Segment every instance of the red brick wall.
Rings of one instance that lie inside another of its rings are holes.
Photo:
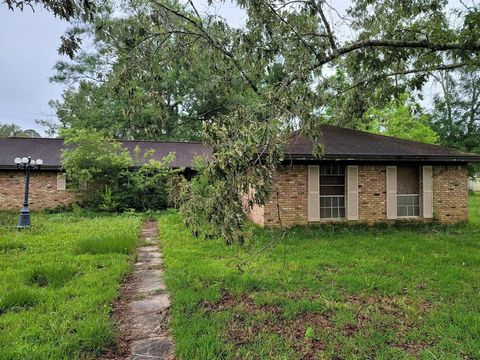
[[[50,208],[55,208],[64,205],[70,204],[74,201],[75,197],[73,193],[69,191],[57,191],[57,172],[53,171],[42,171],[40,172],[32,172],[30,180],[30,208],[33,210],[40,210]],[[18,210],[22,207],[24,192],[24,172],[20,171],[0,171],[0,210]]]
[[[247,214],[255,223],[264,226],[279,226],[276,197],[278,192],[280,212],[283,225],[287,226],[308,224],[308,165],[291,165],[279,167],[276,177],[277,181],[269,201],[262,207],[256,207]],[[468,217],[467,203],[468,199],[468,191],[467,187],[468,173],[466,166],[455,166],[435,165],[433,173],[433,206],[434,218],[442,222],[451,222],[466,221]],[[359,218],[358,222],[373,223],[386,222],[386,165],[359,165],[358,180]]]

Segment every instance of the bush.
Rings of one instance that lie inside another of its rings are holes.
[[[80,197],[80,204],[85,208],[93,210],[114,211],[124,211],[132,209],[137,211],[141,211],[165,209],[170,203],[171,178],[175,171],[171,170],[168,165],[174,160],[175,156],[172,152],[160,161],[151,160],[141,166],[137,170],[131,169],[134,164],[142,164],[151,153],[146,152],[141,160],[139,156],[141,150],[137,147],[134,151],[134,160],[126,148],[122,147],[121,143],[105,136],[97,131],[69,129],[62,133],[69,148],[62,152],[62,164],[72,185],[81,190],[84,184],[88,184],[88,191],[79,191]]]

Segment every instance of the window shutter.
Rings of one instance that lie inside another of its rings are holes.
[[[433,170],[432,166],[423,166],[423,172],[422,176],[423,182],[423,192],[422,196],[423,200],[423,218],[433,218]]]
[[[319,181],[320,183],[319,174],[319,165],[309,165],[308,168],[308,221],[320,221],[320,204]]]
[[[62,173],[57,173],[57,190],[60,191],[65,191],[66,189],[66,174]]]
[[[386,187],[387,215],[387,219],[397,219],[397,166],[386,166]]]
[[[348,193],[347,202],[347,220],[358,220],[358,166],[348,166],[347,169]]]

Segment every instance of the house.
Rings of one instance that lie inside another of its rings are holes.
[[[299,132],[293,134],[287,144],[285,158],[278,170],[274,190],[269,201],[263,206],[254,206],[247,214],[256,223],[263,226],[279,226],[281,221],[284,226],[301,225],[331,222],[372,223],[402,220],[430,221],[435,219],[441,222],[459,222],[467,220],[468,182],[467,163],[480,161],[480,155],[462,152],[441,146],[427,144],[337,127],[326,125],[321,127],[321,137],[320,141],[324,148],[324,155],[319,159],[313,155],[314,144]]]
[[[321,142],[325,154],[319,159],[313,155],[314,144],[299,132],[293,133],[287,144],[284,158],[277,171],[275,185],[270,200],[263,206],[255,206],[247,211],[247,215],[256,223],[263,226],[277,226],[281,223],[286,226],[332,222],[371,223],[401,220],[456,222],[467,220],[468,180],[467,164],[473,162],[480,162],[480,155],[462,152],[441,146],[426,144],[332,126],[324,125],[321,129]],[[69,204],[75,200],[75,194],[68,189],[68,184],[61,169],[61,152],[64,145],[62,139],[24,138],[0,139],[0,210],[17,210],[22,203],[24,180],[23,172],[16,168],[13,160],[17,157],[30,156],[34,159],[43,158],[44,166],[33,173],[31,181],[31,206],[33,210],[52,208]],[[152,158],[160,160],[171,151],[177,155],[171,167],[191,169],[196,155],[211,156],[211,146],[195,142],[122,141],[123,145],[134,155],[136,146],[140,149],[140,160],[144,153],[154,150]],[[244,201],[248,200],[249,194],[244,194]]]
[[[43,159],[43,164],[41,168],[31,173],[30,186],[30,209],[35,210],[50,209],[69,205],[75,201],[75,193],[69,189],[67,180],[61,166],[61,155],[64,144],[62,139],[34,138],[5,138],[0,140],[0,210],[18,210],[23,202],[24,186],[24,171],[15,167],[14,158],[30,156],[34,159]],[[171,152],[175,153],[175,160],[169,165],[173,168],[185,168],[187,172],[192,168],[192,164],[196,155],[207,156],[211,153],[210,147],[197,142],[132,141],[126,140],[122,142],[123,146],[129,150],[133,159],[137,159],[136,167],[150,159],[161,160]],[[149,154],[145,158],[144,154]]]

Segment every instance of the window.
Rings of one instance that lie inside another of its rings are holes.
[[[328,219],[335,218],[345,218],[345,166],[340,164],[327,164],[320,166],[320,218]]]
[[[397,217],[415,217],[419,216],[419,187],[419,167],[413,166],[397,166]]]

